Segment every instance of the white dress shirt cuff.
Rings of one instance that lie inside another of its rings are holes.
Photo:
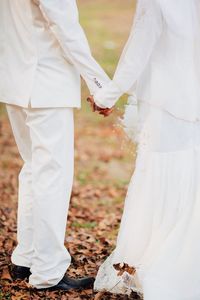
[[[117,101],[121,96],[123,93],[120,89],[116,82],[112,80],[106,85],[97,91],[93,96],[94,96],[94,100],[97,105],[102,108],[110,108],[114,106]]]

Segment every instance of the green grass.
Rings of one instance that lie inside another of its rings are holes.
[[[96,222],[86,222],[82,223],[75,221],[77,222],[72,222],[72,225],[70,226],[77,228],[94,229],[92,228],[94,228],[98,225],[97,224]]]

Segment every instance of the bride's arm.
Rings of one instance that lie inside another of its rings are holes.
[[[93,94],[104,87],[110,80],[109,78],[93,57],[90,50],[87,39],[81,26],[79,22],[79,16],[77,7],[76,0],[36,0],[43,14],[49,25],[49,27],[59,42],[63,50],[66,59],[72,63],[76,67],[78,71],[86,82],[90,90],[90,93]]]
[[[104,86],[102,90],[97,92],[94,96],[94,99],[97,105],[103,107],[112,107],[122,94],[127,93],[133,86],[143,71],[150,58],[156,42],[158,39],[162,31],[162,16],[157,0],[138,0],[135,18],[129,38],[127,43],[124,49],[117,68],[116,72],[112,81],[105,86]]]

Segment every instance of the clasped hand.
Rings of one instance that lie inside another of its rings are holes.
[[[93,112],[96,112],[105,117],[109,116],[113,111],[114,109],[114,107],[110,108],[102,108],[98,106],[97,105],[94,101],[94,100],[93,96],[89,96],[87,99],[88,103],[89,102]]]

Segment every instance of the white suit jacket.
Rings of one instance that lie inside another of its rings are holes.
[[[179,118],[191,121],[200,120],[200,0],[138,0],[135,18],[131,33],[122,55],[112,82],[103,87],[95,96],[96,103],[103,107],[110,107],[114,105],[119,97],[124,93],[132,94],[136,92],[136,99],[164,109]],[[116,85],[119,87],[117,92]]]
[[[108,77],[94,59],[91,54],[86,37],[79,23],[77,6],[75,0],[0,0],[0,101],[11,104],[27,107],[30,103],[32,107],[80,107],[80,74],[84,78],[90,90],[90,94],[94,94],[110,81]]]

